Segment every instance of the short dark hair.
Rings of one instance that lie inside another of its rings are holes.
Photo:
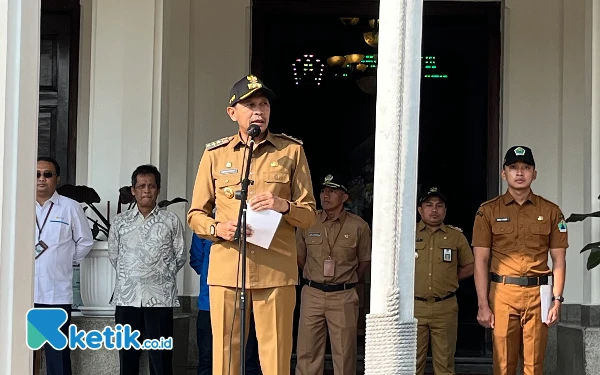
[[[57,176],[60,176],[60,167],[57,161],[54,159],[50,157],[38,157],[37,160],[38,162],[42,161],[51,163],[54,165],[55,171]]]
[[[135,187],[137,180],[137,175],[142,175],[153,174],[155,177],[155,181],[158,188],[162,187],[161,186],[161,175],[157,168],[152,165],[148,164],[146,165],[142,165],[137,167],[134,171],[131,178],[131,187]]]

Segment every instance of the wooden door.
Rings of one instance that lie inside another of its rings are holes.
[[[51,157],[57,160],[61,169],[61,184],[75,182],[76,127],[79,26],[79,4],[69,0],[63,1],[42,1],[40,48],[39,99],[38,138],[38,155]]]

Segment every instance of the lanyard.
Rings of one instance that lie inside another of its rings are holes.
[[[36,214],[36,224],[38,228],[38,240],[40,240],[42,232],[45,226],[49,216],[52,210],[54,204],[52,201],[49,209],[47,213],[43,222],[42,226],[40,227],[37,216]]]
[[[332,248],[336,245],[340,233],[341,233],[345,223],[345,215],[343,219],[342,220],[341,215],[338,219],[340,226],[339,230],[335,237],[333,244],[329,244],[329,239],[328,232],[326,227],[324,228],[325,232],[325,237],[326,237],[329,248],[329,252],[328,256],[331,257]],[[335,224],[335,221],[331,222]]]

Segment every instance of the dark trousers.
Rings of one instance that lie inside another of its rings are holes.
[[[47,342],[44,346],[44,350],[46,361],[46,371],[47,375],[71,375],[72,373],[71,365],[70,350],[68,346],[62,350],[57,350],[51,347]],[[34,304],[34,308],[61,308],[67,312],[67,320],[61,329],[64,335],[68,337],[68,329],[71,319],[71,305],[58,305]],[[34,351],[34,364],[35,362],[35,356],[38,355],[38,351]]]
[[[210,315],[209,311],[198,310],[197,323],[197,344],[199,352],[198,375],[212,375],[212,335]],[[258,346],[255,329],[253,314],[250,314],[249,331],[249,335],[246,344],[246,375],[260,375],[260,365],[258,353]]]
[[[115,317],[116,324],[130,324],[132,332],[134,329],[140,332],[139,339],[140,343],[147,339],[156,339],[173,337],[173,307],[140,307],[116,306]],[[150,370],[150,375],[173,375],[172,359],[173,357],[172,350],[148,350]],[[122,349],[119,352],[120,370],[120,375],[125,375],[138,374],[141,350],[130,349],[128,350]]]

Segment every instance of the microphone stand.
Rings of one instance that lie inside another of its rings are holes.
[[[241,186],[241,190],[235,192],[235,198],[241,201],[239,210],[237,226],[234,239],[239,241],[241,257],[241,281],[240,306],[240,375],[245,375],[245,356],[246,350],[245,345],[246,341],[245,337],[246,325],[246,262],[247,235],[246,230],[247,204],[248,186],[255,183],[249,179],[249,174],[254,145],[254,137],[249,135],[248,148],[248,154],[244,176]]]

